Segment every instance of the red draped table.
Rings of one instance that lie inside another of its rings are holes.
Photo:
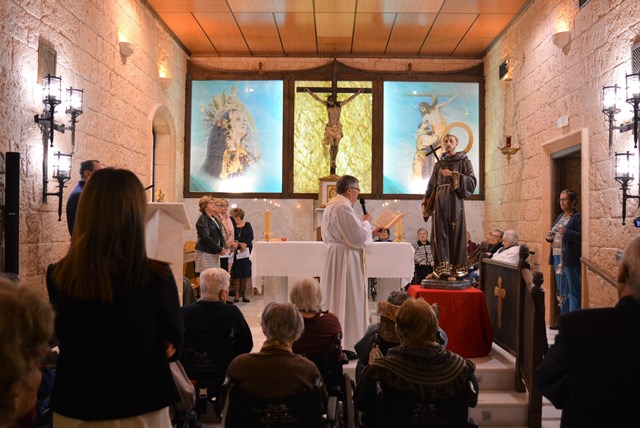
[[[439,307],[438,321],[441,328],[446,332],[448,339],[447,349],[466,358],[487,356],[491,349],[493,338],[492,330],[483,292],[475,288],[469,288],[465,290],[455,290],[425,289],[418,285],[409,286],[408,293],[415,298],[421,297],[431,304],[438,303]]]

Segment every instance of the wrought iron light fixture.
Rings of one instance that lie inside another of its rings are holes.
[[[62,211],[63,190],[65,186],[65,183],[71,179],[71,162],[72,154],[65,154],[58,151],[54,154],[53,174],[52,178],[58,181],[58,192],[46,192],[48,180],[45,177],[44,197],[49,196],[56,196],[59,198],[58,211],[59,221],[61,221]]]
[[[614,128],[622,133],[633,129],[634,144],[634,148],[637,148],[638,138],[638,123],[640,120],[639,108],[640,100],[640,73],[626,75],[626,102],[633,106],[633,115],[632,122],[616,126],[615,123],[615,117],[620,111],[619,104],[621,96],[618,91],[621,88],[617,85],[607,86],[603,86],[602,102],[603,104],[603,112],[607,118],[609,131],[609,152],[611,153],[613,133]]]
[[[620,184],[622,192],[622,224],[625,225],[626,215],[626,204],[628,199],[638,199],[640,208],[640,183],[639,186],[639,195],[631,195],[627,193],[629,186],[634,180],[634,172],[638,166],[635,163],[634,154],[629,151],[622,153],[615,153],[615,180]]]
[[[71,159],[75,150],[75,133],[78,116],[83,113],[83,90],[71,88],[67,90],[66,114],[71,116],[71,126],[55,123],[55,109],[62,102],[61,77],[47,75],[43,80],[43,97],[44,111],[39,115],[34,115],[34,120],[41,129],[43,142],[43,203],[47,204],[47,196],[57,196],[59,200],[58,212],[59,216],[58,220],[61,222],[63,192],[64,184],[71,179]],[[63,133],[68,129],[71,133],[72,149],[70,154],[66,154],[59,151],[55,154],[55,160],[53,178],[58,181],[58,192],[48,192],[48,149],[53,147],[55,131]]]

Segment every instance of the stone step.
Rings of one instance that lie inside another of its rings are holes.
[[[527,423],[527,406],[528,404],[527,393],[520,393],[513,391],[486,391],[484,392],[480,391],[477,407],[469,409],[469,416],[473,418],[478,425],[483,426],[525,426]]]

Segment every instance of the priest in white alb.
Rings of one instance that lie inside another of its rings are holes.
[[[364,335],[368,324],[367,280],[364,256],[366,246],[372,243],[371,214],[365,214],[360,220],[352,207],[360,193],[359,181],[354,176],[344,175],[337,180],[336,187],[337,195],[329,201],[323,213],[321,229],[322,237],[326,247],[322,263],[321,278],[320,282],[324,300],[323,307],[338,317],[343,329],[343,349],[352,351],[356,342]]]

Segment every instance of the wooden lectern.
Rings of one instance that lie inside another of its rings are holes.
[[[191,230],[191,226],[187,216],[183,203],[148,203],[147,207],[145,231],[146,239],[146,249],[148,257],[169,263],[176,281],[180,302],[182,302],[183,268],[183,230]]]

